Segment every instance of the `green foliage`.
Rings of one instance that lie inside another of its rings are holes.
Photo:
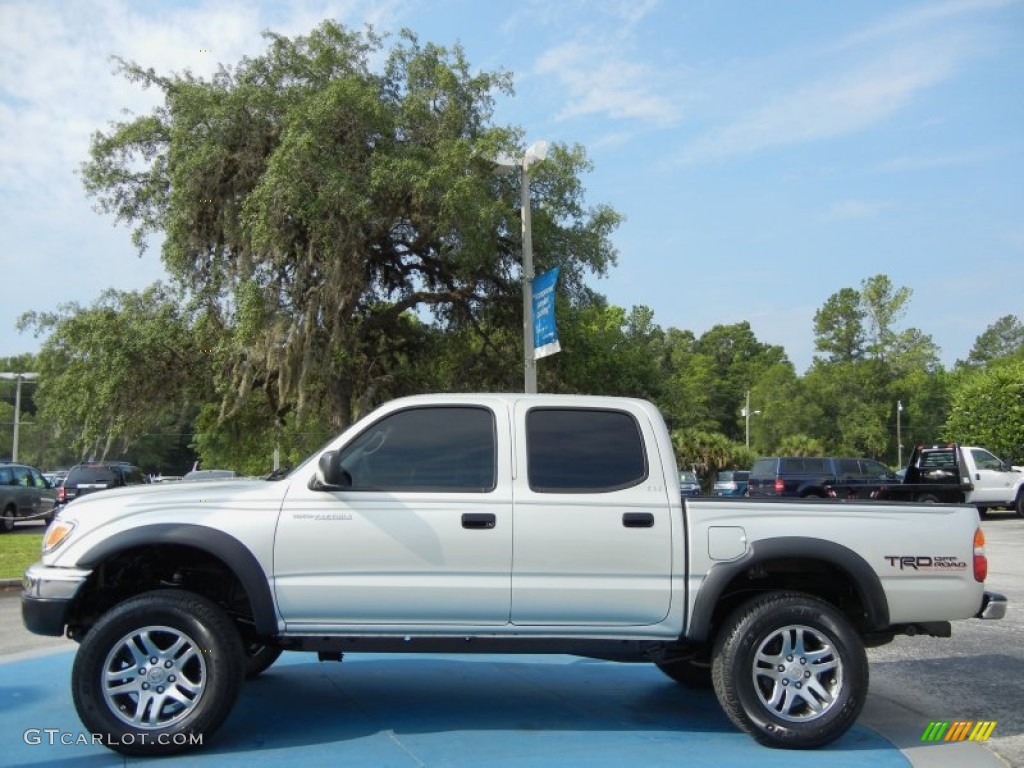
[[[987,368],[965,374],[952,388],[950,413],[945,425],[945,439],[967,444],[984,446],[1003,458],[1019,464],[1024,458],[1024,360],[1008,359],[991,363]]]
[[[961,365],[980,366],[1003,358],[1014,357],[1024,357],[1024,325],[1019,318],[1014,315],[1006,315],[989,325],[985,331],[977,337],[965,363],[961,361]]]
[[[780,441],[775,452],[781,456],[823,456],[828,453],[824,444],[815,438],[801,433],[796,433],[787,436]]]
[[[459,46],[449,49],[422,43],[404,31],[385,53],[380,37],[350,31],[328,20],[304,37],[269,36],[268,52],[221,70],[209,81],[186,74],[163,76],[122,61],[126,78],[164,92],[164,104],[152,114],[119,124],[93,138],[92,159],[82,169],[87,188],[105,209],[134,226],[137,243],[156,230],[164,230],[163,260],[170,271],[232,335],[215,391],[222,399],[220,421],[252,407],[250,393],[261,389],[265,408],[277,423],[312,408],[337,429],[403,386],[411,370],[431,372],[419,389],[436,380],[434,333],[453,333],[488,350],[489,339],[519,326],[519,177],[494,175],[490,157],[521,153],[519,129],[491,125],[494,94],[512,92],[507,73],[473,70]],[[545,162],[531,172],[535,254],[538,270],[559,265],[567,296],[582,297],[584,275],[602,274],[616,259],[609,238],[620,217],[608,207],[585,208],[580,175],[590,167],[582,148],[554,146]],[[384,54],[383,72],[372,72],[370,62]],[[508,366],[505,354],[491,357]]]
[[[712,478],[722,469],[740,466],[750,466],[744,463],[749,456],[744,446],[737,444],[720,433],[689,429],[679,429],[672,432],[672,440],[676,455],[677,464],[680,468],[687,469],[693,468],[701,478],[707,479]]]
[[[140,453],[159,468],[166,455],[182,450],[181,434],[187,431],[198,405],[212,392],[213,339],[204,334],[181,294],[158,283],[141,292],[107,291],[89,308],[66,304],[53,313],[26,313],[18,325],[49,335],[36,362],[40,373],[37,396],[41,419],[51,426],[46,438],[56,442],[48,461],[72,451],[76,459],[125,457],[144,435],[152,438]]]

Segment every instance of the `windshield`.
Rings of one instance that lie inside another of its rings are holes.
[[[680,472],[679,479],[681,484],[696,484],[697,480],[696,475],[692,472],[688,472],[684,471]]]

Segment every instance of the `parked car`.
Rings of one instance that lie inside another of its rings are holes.
[[[76,498],[89,493],[109,489],[150,483],[149,476],[137,467],[125,462],[91,462],[77,465],[71,468],[65,481],[57,491],[57,506],[59,511]]]
[[[209,469],[205,470],[193,470],[185,474],[182,480],[188,482],[194,482],[235,478],[236,474],[233,470],[215,469]]]
[[[718,472],[712,491],[712,496],[738,497],[744,497],[747,492],[748,482],[750,471],[727,470]]]
[[[757,459],[750,473],[748,484],[748,497],[778,497],[825,498],[830,496],[829,487],[836,485],[874,484],[895,478],[894,474],[886,465],[872,459],[827,457],[766,457]]]
[[[701,496],[701,491],[699,482],[695,473],[691,471],[680,471],[679,476],[681,495],[685,497],[689,496],[692,497]]]
[[[43,519],[49,522],[53,517],[56,500],[56,491],[38,469],[27,465],[5,462],[0,464],[0,532],[9,532],[13,530],[15,522],[18,518],[27,519]]]
[[[48,472],[43,472],[43,477],[55,488],[59,487],[67,476],[69,470],[55,470]]]

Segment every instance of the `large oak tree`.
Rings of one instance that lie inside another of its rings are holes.
[[[495,176],[492,159],[501,154],[522,155],[523,132],[491,123],[494,97],[512,92],[509,74],[473,70],[460,49],[420,43],[412,33],[402,32],[385,52],[385,41],[369,31],[354,32],[328,20],[302,38],[268,34],[269,49],[205,80],[190,74],[160,74],[133,63],[120,61],[120,71],[131,80],[163,92],[163,106],[95,135],[82,177],[101,208],[130,224],[140,250],[153,234],[163,234],[162,258],[171,275],[195,297],[230,338],[217,379],[222,421],[252,407],[255,392],[279,426],[314,403],[336,429],[382,399],[425,387],[406,373],[436,356],[431,333],[469,334],[484,338],[521,324],[519,176]],[[531,170],[535,255],[538,271],[559,265],[564,296],[586,298],[585,276],[603,273],[616,257],[608,237],[620,219],[608,206],[585,208],[580,175],[590,167],[580,147],[555,146],[544,163]],[[514,372],[519,359],[504,345],[480,343],[471,348],[492,357],[486,367]]]

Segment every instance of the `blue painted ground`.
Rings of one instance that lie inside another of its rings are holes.
[[[86,768],[147,763],[178,766],[359,766],[378,768],[481,768],[569,766],[604,768],[735,766],[770,768],[870,766],[876,768],[911,765],[896,748],[868,728],[857,725],[842,739],[825,750],[802,752],[766,749],[732,727],[720,710],[713,693],[688,691],[663,676],[653,665],[619,664],[561,656],[350,655],[341,663],[318,663],[313,655],[287,653],[260,679],[247,683],[230,718],[201,751],[165,759],[124,758],[98,745],[52,743],[26,744],[25,729],[57,728],[70,740],[83,731],[70,699],[69,678],[73,654],[65,654],[0,664],[0,765]]]

